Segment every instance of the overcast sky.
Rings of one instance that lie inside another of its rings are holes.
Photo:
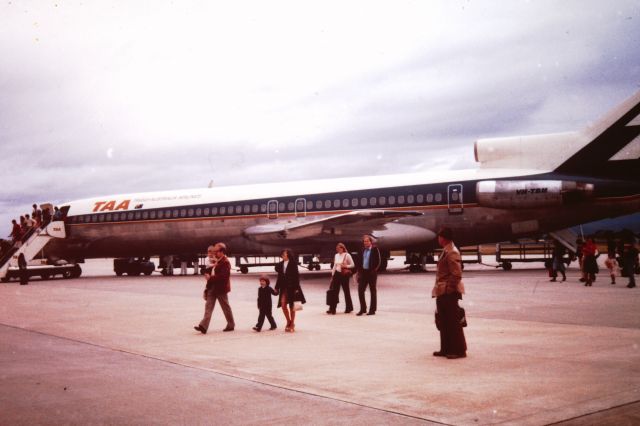
[[[235,1],[35,1],[5,0],[0,5],[0,221],[9,230],[9,220],[30,211],[31,202],[60,201],[118,193],[176,189],[237,184],[476,167],[473,158],[473,143],[477,138],[577,130],[640,89],[640,1],[318,1]]]

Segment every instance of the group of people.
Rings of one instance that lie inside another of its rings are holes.
[[[19,222],[14,219],[12,221],[12,230],[9,236],[11,237],[12,243],[23,242],[33,229],[38,229],[45,226],[52,221],[62,220],[62,212],[55,206],[53,212],[46,206],[42,209],[38,208],[37,204],[33,204],[33,210],[31,214],[25,214],[19,217]]]
[[[458,302],[464,293],[464,286],[462,282],[462,265],[460,253],[453,243],[453,234],[450,228],[443,228],[438,235],[438,240],[444,251],[439,258],[436,279],[431,296],[436,299],[436,325],[440,333],[440,349],[432,355],[452,359],[466,357],[467,348],[463,330],[464,311],[459,307]],[[362,240],[363,245],[355,261],[342,242],[337,245],[332,270],[332,276],[327,294],[328,314],[335,315],[339,299],[339,292],[342,287],[345,300],[345,313],[353,312],[353,304],[350,293],[350,277],[355,274],[357,278],[360,309],[356,315],[375,315],[377,307],[377,274],[381,264],[382,257],[373,237],[365,234]],[[285,332],[294,333],[296,314],[306,302],[300,283],[297,258],[289,248],[281,252],[281,260],[276,266],[277,277],[275,288],[271,288],[269,279],[265,274],[259,277],[257,305],[259,313],[257,322],[253,329],[257,332],[261,332],[265,319],[269,321],[271,331],[278,328],[272,312],[272,296],[278,296],[277,308],[281,308],[286,321]],[[220,305],[227,323],[222,332],[232,332],[235,328],[233,313],[228,300],[228,294],[231,290],[230,277],[231,265],[226,255],[227,249],[225,243],[218,243],[208,248],[208,266],[205,273],[206,284],[203,294],[205,309],[203,318],[193,329],[205,335],[209,328],[213,310],[217,301]],[[367,310],[366,295],[367,287],[370,293],[370,303]]]
[[[616,285],[616,277],[620,275],[620,263],[622,263],[624,273],[629,279],[628,288],[632,288],[636,287],[634,274],[639,262],[638,256],[638,252],[632,240],[625,242],[618,247],[612,240],[607,245],[607,257],[604,263],[608,270],[611,280],[612,285]],[[580,281],[586,286],[592,286],[599,271],[597,259],[600,255],[598,251],[597,246],[593,238],[590,237],[585,240],[578,239],[576,243],[576,256],[578,260],[581,273]],[[562,275],[562,281],[566,281],[565,262],[566,249],[560,242],[556,240],[552,251],[551,282],[557,281],[558,273]]]
[[[254,330],[260,332],[266,317],[273,331],[277,326],[272,314],[272,304],[271,295],[278,295],[278,303],[277,307],[282,309],[287,322],[284,332],[294,332],[296,313],[306,301],[300,285],[298,265],[295,257],[290,249],[284,249],[281,254],[282,261],[276,265],[277,278],[275,289],[271,288],[269,279],[265,276],[260,276],[260,287],[258,291],[258,300],[259,318]],[[205,273],[206,285],[203,295],[205,302],[205,313],[199,324],[193,328],[205,335],[208,331],[213,310],[217,301],[220,305],[227,322],[224,332],[229,332],[235,330],[235,323],[232,311],[228,299],[228,294],[231,290],[230,279],[231,266],[226,254],[227,249],[225,243],[218,243],[208,248],[208,259],[209,263]]]

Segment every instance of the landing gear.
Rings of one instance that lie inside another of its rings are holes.
[[[502,270],[508,271],[512,269],[512,263],[508,261],[503,261],[501,265],[501,267],[504,269]]]

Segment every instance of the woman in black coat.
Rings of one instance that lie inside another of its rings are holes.
[[[276,265],[275,269],[278,274],[275,289],[279,293],[278,306],[282,308],[285,317],[287,321],[286,332],[295,332],[295,311],[293,308],[294,302],[298,301],[302,303],[306,303],[300,284],[298,268],[297,262],[297,258],[290,249],[284,249],[281,254],[282,261]]]

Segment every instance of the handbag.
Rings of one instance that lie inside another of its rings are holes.
[[[303,310],[303,306],[301,301],[294,301],[293,306],[293,310],[295,311],[299,311]]]
[[[348,277],[350,277],[353,273],[353,272],[350,268],[342,267],[340,271],[341,275]]]

